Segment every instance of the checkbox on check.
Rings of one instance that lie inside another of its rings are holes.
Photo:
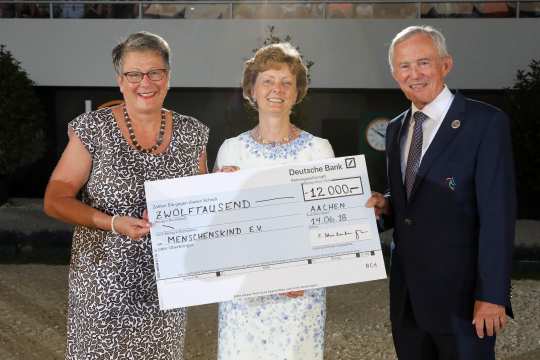
[[[355,158],[346,158],[345,161],[346,168],[356,168],[356,163]]]

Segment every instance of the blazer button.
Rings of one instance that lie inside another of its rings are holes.
[[[411,226],[409,225],[413,225],[413,220],[409,218],[405,218],[404,220],[405,224]]]

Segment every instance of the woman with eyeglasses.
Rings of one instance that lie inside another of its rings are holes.
[[[82,114],[68,124],[69,142],[51,177],[45,193],[44,208],[47,214],[63,221],[75,224],[69,278],[68,333],[66,359],[182,359],[185,323],[185,309],[165,311],[159,310],[149,232],[150,226],[144,213],[145,207],[144,181],[194,175],[207,172],[205,149],[208,137],[208,128],[195,119],[162,108],[169,87],[170,71],[170,50],[167,41],[156,35],[143,31],[131,35],[113,49],[112,55],[117,81],[125,103],[113,108],[107,108]]]

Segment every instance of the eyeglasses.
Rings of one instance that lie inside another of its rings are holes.
[[[123,73],[129,83],[138,83],[142,81],[145,75],[152,81],[158,81],[162,80],[167,73],[169,69],[154,69],[147,72],[133,71]]]

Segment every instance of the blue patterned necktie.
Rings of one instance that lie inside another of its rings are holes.
[[[419,166],[422,152],[423,138],[423,134],[422,125],[425,120],[428,119],[428,116],[422,112],[418,111],[413,114],[415,122],[410,146],[407,161],[405,176],[405,184],[406,188],[407,198],[410,196]]]

